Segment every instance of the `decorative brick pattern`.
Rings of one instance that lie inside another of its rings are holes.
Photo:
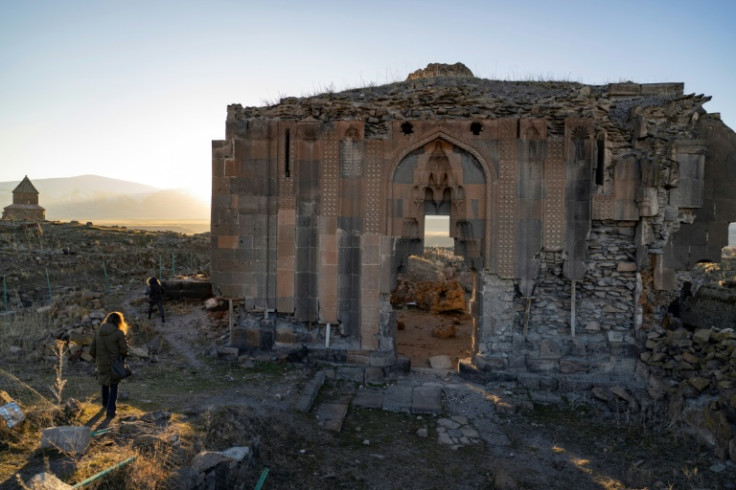
[[[322,156],[321,179],[321,210],[323,216],[337,216],[339,191],[338,182],[338,176],[339,162],[338,158],[339,144],[336,130],[323,133],[322,138]]]
[[[611,195],[593,195],[593,219],[598,220],[610,220],[614,219],[614,206],[615,196]]]
[[[552,250],[562,250],[563,242],[565,207],[565,180],[564,157],[564,141],[560,139],[549,139],[547,143],[547,159],[545,163],[545,189],[544,212],[544,234],[543,241],[545,248]]]
[[[365,161],[366,167],[365,190],[365,201],[364,232],[369,233],[379,233],[381,221],[380,218],[382,214],[383,208],[381,204],[385,202],[383,194],[385,191],[385,186],[381,185],[381,177],[383,169],[382,148],[382,140],[365,140]]]
[[[497,260],[498,273],[501,277],[510,278],[514,276],[514,266],[516,231],[516,187],[517,165],[517,131],[518,119],[500,120],[499,129],[499,185],[498,202],[496,208],[499,214],[499,228],[497,242],[498,251]]]

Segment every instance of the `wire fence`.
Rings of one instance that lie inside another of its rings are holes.
[[[49,305],[60,295],[81,285],[93,292],[110,293],[117,285],[139,278],[142,285],[150,275],[165,279],[185,276],[208,275],[209,267],[209,250],[185,250],[173,249],[156,252],[147,247],[118,248],[111,250],[99,250],[92,253],[76,253],[70,249],[48,251],[7,249],[0,250],[0,261],[5,264],[2,268],[0,302],[0,313],[7,313],[13,310],[22,310],[30,306]]]

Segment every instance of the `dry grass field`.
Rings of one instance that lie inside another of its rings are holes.
[[[451,373],[412,373],[409,379],[445,386],[442,415],[419,415],[350,407],[340,432],[328,431],[315,412],[300,413],[294,403],[321,367],[311,363],[290,363],[277,351],[244,361],[218,359],[214,351],[229,341],[225,312],[204,310],[201,300],[167,300],[167,323],[147,318],[142,282],[150,275],[207,278],[210,236],[81,223],[46,223],[41,232],[17,226],[0,226],[0,274],[5,280],[6,297],[0,315],[0,387],[22,406],[26,420],[15,428],[0,427],[0,489],[21,488],[33,474],[47,470],[72,485],[130,458],[136,458],[92,484],[90,489],[177,488],[171,477],[202,451],[220,451],[235,446],[247,446],[255,452],[248,471],[233,488],[255,488],[265,469],[270,470],[262,489],[443,489],[546,488],[611,489],[736,488],[735,465],[715,459],[710,448],[688,435],[666,418],[605,408],[586,397],[544,399],[506,383],[475,385]],[[79,357],[78,345],[94,329],[89,320],[94,311],[123,311],[130,325],[133,377],[122,382],[117,417],[106,424],[99,406],[99,393],[92,364]],[[60,425],[89,426],[96,434],[82,456],[39,447],[42,429]],[[440,420],[451,417],[472,422],[481,442],[455,448],[438,442]],[[359,384],[328,379],[314,404],[341,400],[367,388]],[[407,341],[420,360],[419,340]]]

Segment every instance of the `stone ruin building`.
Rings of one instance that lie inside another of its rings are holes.
[[[2,220],[32,220],[41,221],[45,220],[45,209],[39,205],[39,191],[34,187],[29,178],[26,175],[24,178],[12,192],[13,196],[13,203],[3,208]]]
[[[729,222],[736,221],[736,134],[702,107],[711,97],[684,93],[683,83],[615,83],[591,86],[573,82],[510,82],[476,78],[465,66],[433,64],[410,75],[407,81],[300,98],[288,97],[269,107],[228,106],[225,139],[212,141],[212,284],[218,295],[238,302],[240,314],[231,334],[232,344],[242,349],[305,347],[328,358],[385,370],[397,365],[395,316],[389,300],[398,273],[406,266],[410,254],[422,253],[425,216],[448,215],[456,254],[463,256],[476,280],[468,308],[474,319],[472,357],[461,364],[462,373],[563,379],[572,375],[633,377],[648,330],[662,322],[663,311],[682,286],[684,274],[700,261],[718,261],[727,242]]]

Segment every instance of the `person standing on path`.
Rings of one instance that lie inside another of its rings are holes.
[[[121,312],[111,312],[105,318],[103,322],[98,328],[93,338],[90,348],[90,354],[95,360],[97,368],[97,381],[101,385],[102,405],[106,410],[107,418],[114,418],[116,414],[116,407],[119,379],[113,378],[110,365],[113,359],[128,357],[128,348],[126,336],[128,327]]]
[[[148,287],[147,285],[146,294],[149,298],[148,319],[150,319],[154,306],[156,306],[161,317],[162,323],[165,323],[165,317],[163,305],[163,297],[164,289],[162,285],[156,277],[150,277],[147,281]]]

